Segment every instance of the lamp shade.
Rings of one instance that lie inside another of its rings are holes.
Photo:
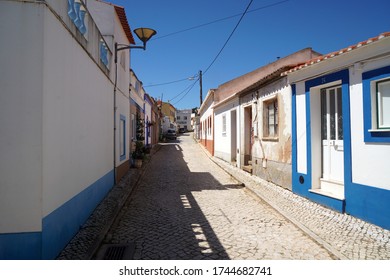
[[[154,30],[149,28],[138,28],[134,30],[134,32],[137,36],[144,44],[153,36],[158,33]]]

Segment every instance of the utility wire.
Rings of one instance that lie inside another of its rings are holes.
[[[207,68],[203,73],[206,73],[211,67],[215,62],[224,49],[231,38],[235,31],[238,27],[253,1],[254,0],[250,0],[250,1],[244,12],[242,13],[241,17],[233,30],[224,44],[221,49],[213,60]],[[195,85],[200,79],[200,77],[198,77],[196,81],[192,84],[188,91],[174,104],[172,105],[174,105],[181,101],[192,89]],[[182,94],[181,92],[180,95]],[[176,95],[175,98],[177,97]]]
[[[254,0],[250,0],[250,1],[247,7],[243,13],[242,13],[241,17],[233,30],[224,44],[221,49],[218,53],[214,59],[206,69],[203,73],[204,74],[208,71],[215,62],[226,46],[230,40],[234,33],[238,27],[253,1]]]
[[[192,83],[191,85],[190,85],[187,87],[181,92],[172,98],[168,100],[170,101],[170,102],[174,100],[175,99],[180,96],[189,89],[193,87]],[[196,79],[195,84],[197,81]]]
[[[190,80],[190,78],[186,78],[182,79],[173,81],[167,82],[156,84],[148,85],[143,87],[152,87],[165,85],[181,82],[186,80]]]
[[[229,16],[209,22],[198,25],[181,30],[175,32],[169,33],[165,35],[157,37],[152,38],[151,41],[160,39],[178,34],[196,29],[222,21],[230,19],[235,17],[242,16],[242,13],[238,13],[240,14],[237,14]],[[283,0],[285,1],[280,1],[275,3],[264,6],[251,10],[247,11],[247,14],[250,13],[275,6],[289,1],[290,0]]]
[[[240,22],[244,14],[240,13],[223,18],[219,19],[206,23],[195,26],[185,29],[167,34],[159,37],[155,37],[150,40],[155,40],[171,36],[188,31],[199,28],[216,23],[222,21],[230,19],[241,15],[241,17]],[[190,80],[190,78],[196,78],[196,74],[195,76],[167,82],[157,84],[153,84],[145,86],[143,87],[150,87],[161,86],[180,82],[188,80]],[[285,0],[264,6],[254,9],[246,11],[246,14],[269,8],[289,1],[291,0]],[[215,60],[218,58],[216,56]],[[210,65],[208,68],[212,67]],[[217,55],[218,57],[220,53]],[[225,46],[227,43],[226,41]],[[205,73],[208,69],[204,72]],[[182,93],[178,94],[181,95]],[[220,52],[222,52],[223,48],[222,50]],[[236,27],[237,28],[238,24]],[[235,31],[234,29],[233,32]],[[229,37],[228,40],[230,39]]]
[[[188,90],[178,101],[173,104],[174,105],[175,105],[181,101],[192,89],[197,83],[199,80],[199,76],[198,78],[191,86]]]

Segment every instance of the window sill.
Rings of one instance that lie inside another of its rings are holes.
[[[368,132],[380,133],[381,132],[390,132],[390,128],[385,128],[387,129],[369,129]]]

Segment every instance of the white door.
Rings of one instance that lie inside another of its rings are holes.
[[[321,123],[322,145],[322,181],[326,182],[326,185],[335,188],[337,193],[337,186],[344,186],[344,158],[343,135],[343,125],[342,102],[342,93],[341,86],[336,87],[321,89]],[[324,184],[323,183],[321,187],[322,189]]]

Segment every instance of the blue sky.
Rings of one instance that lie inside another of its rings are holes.
[[[283,57],[307,47],[324,54],[352,45],[390,30],[390,0],[366,0],[354,1],[332,0],[323,1],[309,0],[253,0],[249,10],[256,10],[246,14],[228,43],[216,61],[203,76],[203,100],[210,89],[274,61],[279,57]],[[178,109],[199,107],[199,83],[194,80],[186,79],[198,74],[199,70],[205,71],[219,52],[239,20],[240,16],[233,17],[184,32],[176,32],[239,14],[244,12],[251,0],[198,0],[194,1],[182,0],[144,0],[140,1],[128,0],[106,0],[125,8],[130,27],[134,29],[140,27],[149,27],[157,30],[157,35],[148,42],[146,51],[138,50],[131,50],[131,66],[143,84],[146,91],[155,98],[170,102]],[[153,85],[181,80],[185,81],[158,86]],[[135,36],[136,43],[140,43]]]

